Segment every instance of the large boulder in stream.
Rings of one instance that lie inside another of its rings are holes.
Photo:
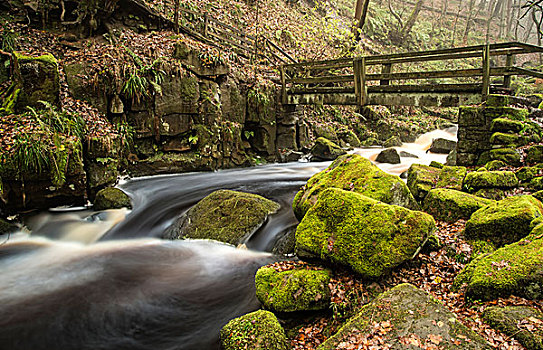
[[[239,317],[232,320],[223,327],[220,334],[222,349],[227,350],[239,350],[243,349],[260,350],[285,350],[289,349],[288,342],[284,331],[275,315],[268,311],[260,310]]]
[[[509,197],[497,202],[488,205],[476,211],[467,222],[464,233],[465,237],[471,240],[488,240],[498,246],[513,243],[529,234],[532,221],[542,215],[543,209],[541,202],[532,196],[525,195],[519,196]]]
[[[331,270],[304,264],[297,264],[284,270],[278,270],[272,266],[260,268],[255,275],[256,295],[260,302],[268,309],[278,312],[289,312],[319,310],[326,309],[330,304],[330,299],[331,295],[329,286],[331,275]]]
[[[468,263],[455,280],[454,286],[457,288],[466,285],[466,295],[474,299],[491,300],[501,297],[507,297],[512,294],[531,299],[539,299],[543,297],[543,225],[541,224],[534,228],[528,236],[517,242],[503,247],[490,254],[481,255]]]
[[[242,244],[259,228],[263,225],[269,215],[274,213],[280,208],[279,204],[258,195],[228,190],[220,190],[212,193],[203,199],[190,209],[174,223],[166,233],[164,238],[175,239],[181,238],[204,239],[211,239],[235,245]]]
[[[467,350],[491,349],[484,339],[462,324],[448,308],[424,291],[408,283],[399,285],[383,293],[370,303],[364,306],[358,314],[347,321],[341,329],[316,349],[321,350],[331,350],[344,348],[348,344],[366,344],[368,349],[392,349],[396,350],[411,349],[434,349]]]
[[[318,173],[310,178],[307,183],[296,195],[293,202],[293,209],[297,218],[301,220],[312,205],[315,204],[321,192],[329,188],[336,188],[353,191],[382,202],[401,206],[411,209],[419,209],[418,205],[404,182],[397,176],[388,174],[381,170],[367,159],[355,154],[343,155],[337,159],[326,169]]]
[[[375,162],[394,164],[400,164],[401,162],[400,156],[398,152],[395,148],[389,148],[380,152],[375,160],[377,161]]]
[[[121,190],[117,188],[110,187],[100,190],[97,194],[94,202],[93,209],[98,211],[103,210],[110,209],[131,208],[131,201],[129,196]]]
[[[453,150],[456,148],[457,141],[441,138],[437,138],[432,140],[432,143],[430,148],[429,151],[433,153],[444,154],[448,154]]]
[[[331,188],[321,193],[316,203],[307,213],[299,225],[296,232],[296,251],[298,256],[303,259],[319,259],[350,267],[362,276],[369,278],[377,278],[406,261],[413,258],[425,242],[435,227],[435,221],[429,214],[383,203],[357,193]]]
[[[315,142],[314,146],[312,147],[311,152],[312,157],[316,160],[333,160],[346,153],[342,148],[333,142],[323,137],[319,137]]]

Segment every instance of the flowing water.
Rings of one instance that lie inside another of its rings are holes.
[[[113,210],[96,213],[82,208],[55,210],[36,216],[26,223],[33,233],[17,233],[0,246],[0,349],[94,349],[218,349],[218,331],[228,320],[259,308],[254,291],[254,274],[259,267],[279,259],[267,253],[281,234],[298,225],[290,207],[295,194],[308,178],[330,164],[326,163],[293,163],[214,172],[147,177],[129,180],[119,186],[132,197],[134,210]],[[260,194],[281,204],[281,208],[246,242],[247,250],[209,241],[166,241],[159,238],[175,219],[202,198],[217,189],[229,189]],[[427,154],[428,139],[444,136],[435,132],[401,148],[421,158],[402,158],[402,165],[377,164],[386,171],[398,174],[404,171],[414,162],[427,164],[432,160],[444,161],[444,156]],[[371,159],[379,153],[379,148],[354,151]],[[446,138],[454,138],[453,134],[446,133]]]

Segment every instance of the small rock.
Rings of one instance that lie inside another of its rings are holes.
[[[94,210],[100,211],[100,210],[125,208],[131,208],[131,204],[130,197],[121,190],[117,188],[110,187],[101,190],[97,192],[93,207]]]
[[[411,158],[420,158],[416,155],[408,152],[402,151],[400,151],[399,153],[400,157]]]
[[[430,152],[435,153],[444,154],[448,154],[453,150],[456,148],[456,141],[446,139],[442,138],[436,138],[438,139],[433,139],[432,144],[429,150]]]
[[[400,156],[396,149],[392,148],[388,148],[379,153],[379,154],[376,159],[377,162],[384,163],[395,164],[399,164],[401,163]]]
[[[315,142],[315,144],[311,150],[312,156],[317,160],[333,160],[346,153],[346,151],[340,148],[338,145],[327,139],[320,136]]]

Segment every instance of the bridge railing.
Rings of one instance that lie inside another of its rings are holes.
[[[485,97],[492,91],[506,90],[511,87],[511,75],[527,75],[543,79],[543,73],[515,66],[515,57],[519,55],[543,52],[543,47],[516,42],[505,43],[426,51],[401,53],[321,61],[315,61],[284,65],[280,67],[283,103],[288,103],[288,95],[321,94],[354,94],[357,100],[348,102],[340,99],[338,104],[349,104],[366,105],[369,93],[408,93],[415,92],[424,93],[441,92],[478,93]],[[455,65],[455,69],[435,69],[433,63],[440,62],[440,66]],[[504,77],[498,85],[491,81],[491,77]],[[416,67],[406,65],[417,63]],[[420,69],[426,65],[428,69]]]
[[[232,48],[239,54],[248,58],[257,56],[264,58],[273,64],[297,63],[297,61],[288,53],[282,48],[267,38],[261,35],[257,36],[250,35],[241,30],[217,20],[206,12],[204,13],[199,13],[186,8],[180,8],[179,25],[181,30],[203,41],[213,41]]]

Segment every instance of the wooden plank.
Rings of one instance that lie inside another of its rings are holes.
[[[523,68],[517,67],[513,67],[513,70],[519,75],[523,75],[532,76],[538,78],[543,79],[543,72],[540,72]]]
[[[506,56],[506,68],[510,69],[513,65],[514,56],[511,54],[510,54]],[[504,87],[506,88],[510,88],[511,86],[511,75],[507,74],[505,74],[504,77]]]
[[[300,68],[316,67],[320,66],[325,67],[334,67],[337,65],[342,65],[342,68],[347,67],[352,65],[353,58],[343,58],[339,59],[326,60],[314,61],[307,61],[296,63],[286,65],[286,68],[293,68],[302,67]]]
[[[360,60],[360,87],[361,95],[360,102],[359,106],[362,106],[366,104],[367,98],[367,91],[366,84],[367,86],[366,75],[366,60],[363,56]],[[355,75],[356,77],[356,72]]]
[[[354,88],[357,104],[359,106],[361,106],[362,102],[362,96],[360,79],[361,77],[361,63],[360,59],[354,59],[353,64],[353,68],[354,76],[353,74],[354,82]]]
[[[221,40],[230,44],[242,50],[251,52],[249,51],[253,50],[239,43],[237,43],[229,39],[223,37],[215,33],[210,31],[208,34],[208,36],[210,36],[214,37],[219,40]]]
[[[354,93],[354,87],[313,87],[309,88],[293,88],[287,89],[287,94],[291,95],[296,94],[325,94],[329,93],[333,94],[338,93]]]
[[[229,31],[224,31],[215,27],[211,27],[214,32],[230,40],[238,40],[242,43],[251,46],[253,45],[253,42],[246,39],[233,33],[227,32]]]
[[[489,94],[490,78],[490,49],[489,45],[486,45],[483,50],[482,53],[482,63],[483,67],[482,71],[483,75],[482,84],[482,92],[483,100],[486,100],[486,98]]]
[[[266,39],[267,43],[273,48],[278,51],[282,54],[293,63],[297,63],[297,60],[293,58],[293,57],[280,47],[277,45],[272,41],[268,39]]]
[[[281,91],[282,103],[282,104],[286,104],[287,102],[286,83],[285,68],[282,64],[280,67]]]
[[[381,73],[385,75],[386,75],[391,73],[392,69],[392,64],[385,64],[382,66]],[[380,85],[390,85],[390,81],[388,80],[380,80]],[[368,81],[369,79],[369,74],[368,76]]]
[[[242,31],[238,29],[227,24],[223,23],[212,17],[210,17],[209,20],[212,23],[216,24],[216,25],[225,28],[223,29],[227,29],[241,36],[245,36],[250,39],[254,40],[254,37],[248,35]]]
[[[396,85],[384,86],[378,85],[372,86],[368,86],[368,94],[375,93],[393,93],[416,92],[422,93],[439,92],[466,92],[481,93],[482,84],[420,84],[418,85]]]
[[[354,82],[354,75],[341,75],[339,76],[327,76],[319,77],[299,78],[295,78],[287,79],[287,83],[302,84],[310,84],[329,83],[333,83]]]

